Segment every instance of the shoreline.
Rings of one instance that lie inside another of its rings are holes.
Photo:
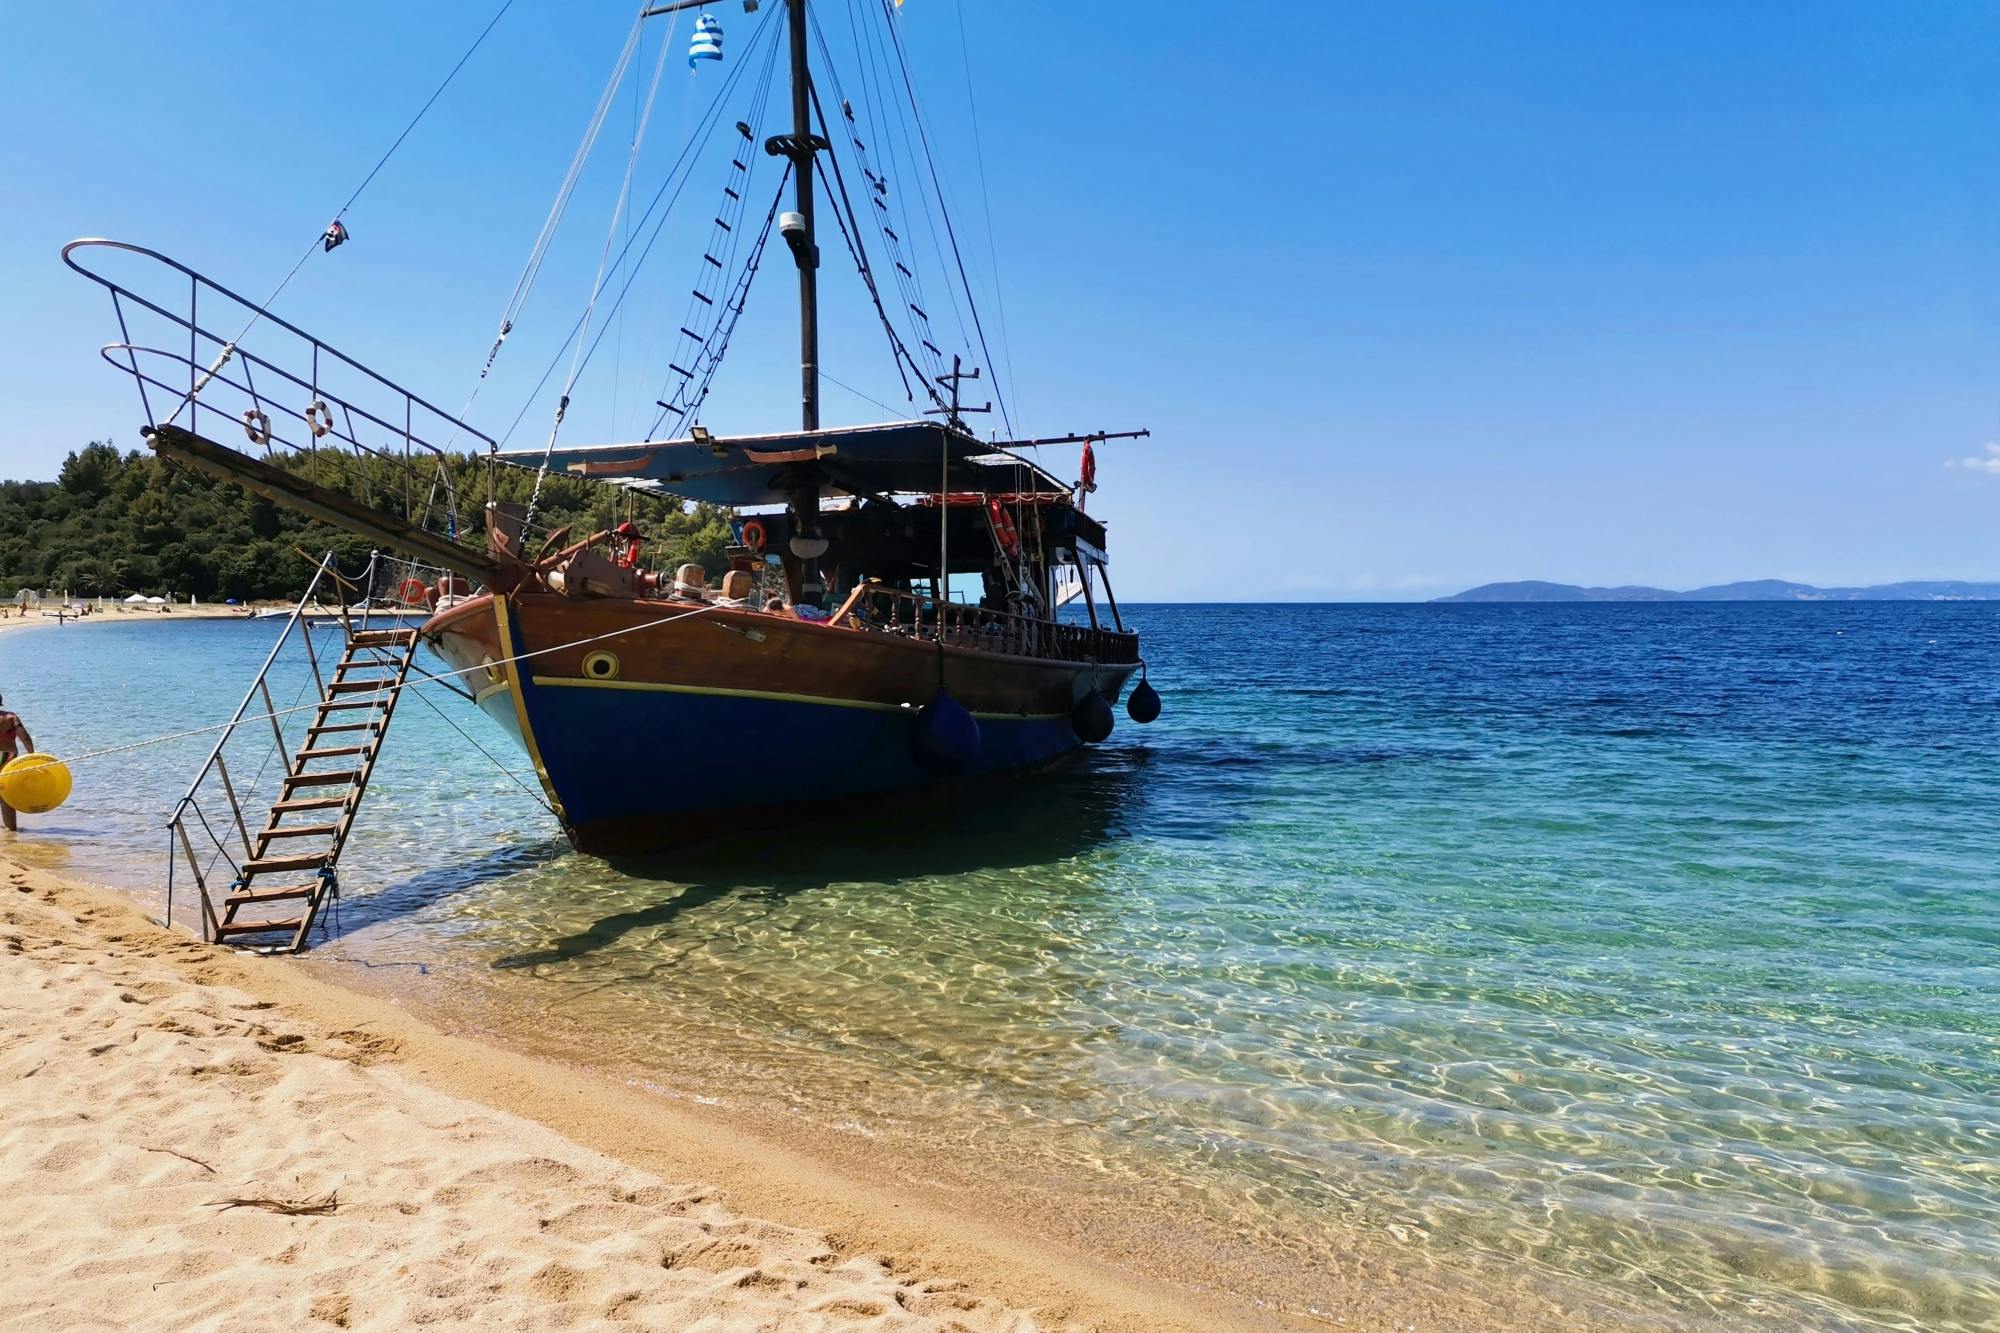
[[[126,610],[115,607],[103,610],[93,609],[89,615],[57,615],[51,612],[33,611],[24,619],[10,606],[0,606],[6,613],[0,616],[0,632],[40,627],[66,628],[97,623],[172,623],[194,619],[254,619],[257,610],[222,605],[192,607],[176,606],[171,612],[163,613],[157,608]]]
[[[1443,1282],[1414,1256],[1400,1273],[1364,1261],[1309,1311],[1220,1293],[1200,1270],[1162,1272],[1141,1253],[1119,1253],[1117,1227],[1093,1236],[1088,1206],[1071,1216],[1023,1216],[1020,1199],[995,1199],[976,1209],[950,1191],[924,1189],[797,1126],[771,1125],[735,1109],[712,1107],[434,1026],[389,997],[332,983],[290,958],[242,955],[157,926],[124,893],[39,870],[0,844],[0,864],[7,872],[5,947],[17,960],[62,951],[65,972],[111,977],[139,1002],[113,1006],[140,1026],[126,1041],[155,1040],[147,1015],[158,1006],[226,1012],[228,993],[253,997],[263,1027],[285,1024],[287,1045],[357,1063],[366,1086],[309,1092],[389,1115],[403,1084],[498,1119],[492,1135],[511,1152],[562,1159],[538,1134],[593,1162],[597,1193],[620,1168],[662,1183],[731,1210],[726,1225],[760,1228],[837,1259],[807,1266],[799,1291],[821,1296],[813,1274],[831,1269],[869,1287],[857,1306],[917,1316],[925,1293],[950,1290],[964,1327],[1130,1330],[1389,1328],[1503,1329],[1600,1326],[1601,1319],[1558,1300],[1509,1300],[1505,1310]],[[239,1038],[234,1049],[179,1051],[174,1063],[193,1068],[233,1068],[270,1050]],[[192,1214],[144,1241],[165,1267],[176,1240],[190,1245],[216,1224]],[[97,1301],[94,1283],[67,1284],[60,1277],[37,1288],[39,1308],[74,1309]],[[473,1165],[445,1142],[416,1169],[416,1179],[436,1188]],[[7,1180],[17,1203],[0,1205],[0,1232],[21,1241],[21,1212],[36,1207],[34,1186]],[[215,1081],[198,1122],[244,1115],[224,1080]],[[349,1145],[341,1157],[358,1202],[377,1172]],[[498,1324],[533,1293],[509,1289],[476,1317]],[[308,1179],[314,1170],[264,1152],[263,1170]],[[83,1033],[60,1033],[62,1064],[83,1063]],[[762,1307],[725,1314],[722,1327],[762,1323],[771,1313]],[[505,1251],[536,1245],[532,1230],[489,1237]],[[112,1212],[127,1206],[129,1185],[92,1202]],[[536,1326],[558,1312],[539,1305],[522,1326]],[[284,1219],[310,1245],[311,1219]],[[745,1281],[784,1263],[750,1262]],[[300,1057],[279,1053],[265,1063],[294,1066]],[[68,1185],[62,1206],[75,1208],[77,1186]],[[276,1129],[259,1146],[284,1147]],[[897,1327],[949,1327],[919,1319]],[[14,1298],[0,1281],[0,1309]],[[365,1056],[342,1053],[358,1039]],[[773,1299],[757,1278],[758,1300]]]

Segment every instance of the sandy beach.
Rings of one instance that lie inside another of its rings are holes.
[[[852,1193],[781,1155],[698,1128],[655,1100],[434,1032],[384,1004],[316,983],[282,961],[240,957],[157,927],[116,895],[8,861],[0,924],[0,1077],[9,1089],[0,1130],[0,1239],[17,1260],[0,1279],[0,1324],[58,1329],[216,1327],[586,1327],[1029,1330],[1315,1326],[1279,1316],[1249,1324],[1173,1291],[1149,1291],[1020,1239]],[[756,1172],[760,1201],[834,1224],[829,1230],[744,1215],[727,1189],[634,1166],[647,1157],[675,1167],[706,1157],[726,1176]],[[600,1139],[625,1146],[617,1156],[576,1143],[529,1119],[455,1094],[454,1087],[591,1120]]]
[[[1030,1313],[986,1299],[961,1283],[846,1249],[827,1235],[738,1214],[707,1185],[670,1183],[573,1143],[527,1120],[424,1087],[397,1067],[401,1041],[370,1022],[331,1031],[235,984],[242,968],[195,941],[156,930],[122,902],[11,866],[0,941],[9,958],[0,1013],[0,1076],[10,1087],[0,1148],[0,1232],[16,1261],[0,1281],[0,1323],[62,1329],[290,1326],[547,1328],[617,1320],[644,1328],[1014,1329],[1075,1327],[1063,1310]]]
[[[89,615],[59,615],[33,608],[24,618],[13,606],[5,606],[5,614],[0,616],[0,632],[40,626],[68,628],[93,624],[153,622],[168,623],[193,619],[246,619],[262,606],[250,609],[217,604],[200,606],[176,606],[164,615],[159,607],[126,608],[115,606],[101,611],[94,608]]]

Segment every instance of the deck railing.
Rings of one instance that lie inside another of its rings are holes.
[[[948,646],[1061,661],[1124,665],[1140,660],[1137,634],[1066,623],[947,601],[873,583],[856,590],[844,618],[864,627],[940,642]]]

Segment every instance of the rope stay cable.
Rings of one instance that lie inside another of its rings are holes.
[[[535,801],[551,814],[555,813],[542,793],[536,791],[525,782],[517,772],[506,765],[483,746],[454,719],[426,695],[419,691],[416,697],[434,712],[462,738]]]
[[[608,115],[609,109],[639,44],[645,20],[636,18],[558,189],[551,206],[502,313],[497,332],[475,384],[459,417],[463,419],[476,399],[535,284]]]
[[[1014,392],[1016,408],[1020,408],[1019,388],[1011,356],[1011,346],[991,210],[991,194],[988,187],[965,23],[965,0],[956,0],[955,7],[957,15],[962,67],[964,72],[967,103],[977,165],[980,196],[987,240],[989,271],[997,312],[1002,355],[1006,365],[1008,386]],[[1022,434],[1030,433],[1023,409]]]
[[[821,376],[834,385],[891,413],[897,413],[899,409],[833,376],[822,367]]]
[[[895,52],[904,88],[908,96],[918,134],[954,259],[983,356],[990,375],[995,368],[950,215],[950,211],[924,126],[922,113],[907,57],[889,0],[881,0],[882,10],[889,29],[891,47]],[[1010,436],[1014,433],[1006,397],[995,377],[993,393],[999,404],[1003,421]]]
[[[426,674],[425,680],[415,684],[439,683],[477,671],[513,664],[611,639],[632,635],[699,616],[720,608],[712,604],[699,607],[641,625],[617,629],[562,644],[530,650],[447,672]],[[71,765],[90,760],[235,728],[253,722],[270,721],[321,707],[318,701],[260,714],[246,714],[234,720],[160,735],[125,744],[86,751],[65,761]],[[386,686],[378,690],[352,692],[342,696],[346,701],[375,702],[387,697],[398,687]]]
[[[693,160],[715,130],[718,114],[748,64],[740,62],[732,68],[649,203],[636,224],[641,229],[665,200],[665,205],[640,251],[628,266],[625,261],[638,237],[636,232],[611,267],[613,272],[624,271],[627,276],[612,304],[613,312],[621,305],[650,253],[691,175]],[[499,441],[502,446],[512,437],[583,330],[583,317],[579,315]],[[751,40],[753,44],[773,30],[769,16],[782,12],[774,5]],[[594,340],[583,358],[582,368],[587,368],[598,343]]]
[[[327,227],[314,237],[296,262],[267,297],[254,308],[249,319],[234,337],[224,344],[208,372],[183,395],[167,419],[170,425],[232,357],[237,346],[266,314],[315,252],[328,252],[341,242],[334,237],[345,233],[340,228],[341,220],[420,123],[512,6],[515,0],[502,0],[500,6],[454,65],[340,207]]]
[[[672,49],[671,32],[661,44],[638,128],[633,137],[619,191],[607,229],[590,295],[583,314],[583,329],[587,331],[605,285],[607,268],[630,199],[631,187],[667,60]],[[581,366],[584,347],[580,339],[575,346],[570,370],[553,415],[542,464],[537,473],[523,521],[524,527],[533,520],[553,452]]]
[[[926,354],[928,373],[918,364],[906,341],[899,336],[887,311],[863,246],[859,221],[841,171],[839,153],[830,146],[827,155],[832,159],[837,189],[854,230],[850,238],[845,222],[842,230],[888,336],[907,399],[915,401],[903,364],[907,360],[935,406],[946,406],[935,382],[945,372],[941,353],[931,333],[918,272],[903,259],[900,235],[888,224],[888,177],[874,172],[869,163],[867,146],[860,136],[855,111],[839,80],[838,66],[816,21],[814,31],[845,121],[847,135],[868,190],[870,210],[903,305],[914,317],[911,329],[915,342]],[[864,106],[873,107],[874,101],[856,35],[857,64],[862,69]],[[832,130],[814,87],[813,102],[825,136],[832,145]]]
[[[893,120],[878,108],[892,167],[901,172],[903,159],[908,161],[910,177],[920,182],[915,193],[924,229],[929,233],[932,250],[946,279],[945,288],[959,331],[960,344],[969,351],[972,341],[958,297],[949,280],[949,271],[928,193],[922,190],[913,138],[902,100],[893,93],[893,69],[871,25],[857,11],[852,18],[867,41],[868,58],[864,66],[864,81],[879,77],[885,86],[878,99],[880,106],[894,112]],[[904,298],[914,318],[912,329],[933,360],[933,377],[945,373],[944,353],[936,344],[928,310],[930,303],[922,298],[922,286],[917,264],[909,275],[918,299]],[[896,195],[904,230],[914,238],[916,225],[912,220],[906,191]]]

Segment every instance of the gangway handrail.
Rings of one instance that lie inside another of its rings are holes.
[[[317,657],[305,617],[306,609],[315,603],[317,588],[330,576],[337,591],[343,625],[352,639],[352,627],[347,622],[346,580],[340,572],[335,551],[324,553],[291,615],[251,681],[239,706],[220,730],[217,739],[165,824],[169,839],[165,924],[171,927],[174,901],[174,855],[176,844],[185,853],[201,897],[204,916],[212,927],[216,917],[204,870],[188,834],[187,819],[191,812],[207,828],[207,817],[202,812],[199,792],[212,773],[219,775],[235,826],[242,832],[248,853],[249,833],[242,816],[241,799],[228,774],[223,752],[240,727],[254,716],[248,711],[261,691],[278,755],[285,759],[283,729],[267,683],[269,675],[295,630],[300,632],[316,679],[320,676]],[[373,552],[364,579],[371,584],[381,553]],[[224,851],[212,828],[207,830],[218,851]]]
[[[306,607],[311,603],[320,580],[335,563],[335,555],[330,550],[319,563],[300,600],[289,617],[283,630],[254,677],[236,711],[224,726],[208,756],[176,806],[174,819],[178,819],[195,799],[200,785],[207,777],[237,726],[241,724],[252,701],[291,635],[300,622]]]

